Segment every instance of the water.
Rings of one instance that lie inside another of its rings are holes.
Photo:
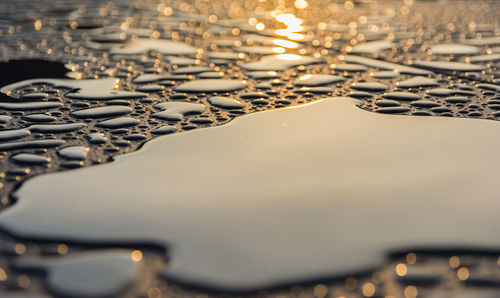
[[[396,48],[398,45],[395,43],[387,41],[381,40],[383,41],[373,41],[359,44],[353,47],[352,48],[352,52],[355,53],[362,53],[375,54],[389,49]]]
[[[188,283],[237,290],[259,288],[303,278],[342,275],[376,266],[388,250],[425,244],[429,247],[499,246],[498,239],[493,236],[499,224],[496,212],[498,190],[494,183],[499,162],[494,157],[500,148],[500,143],[496,141],[500,126],[491,121],[445,118],[377,115],[357,108],[355,101],[347,98],[329,98],[309,105],[244,116],[227,125],[155,140],[136,153],[119,157],[116,162],[79,171],[39,176],[26,182],[16,194],[18,203],[0,215],[1,226],[19,235],[88,241],[105,240],[146,240],[162,243],[169,248],[174,267],[166,267],[164,273],[167,278]],[[66,210],[47,218],[44,214],[55,208]],[[228,165],[238,164],[228,176]],[[371,148],[359,155],[358,148]],[[126,201],[128,208],[115,208]],[[257,250],[254,243],[266,243]],[[224,140],[234,140],[229,147]],[[88,222],[88,212],[94,214]]]
[[[388,90],[388,86],[384,84],[377,82],[356,82],[358,83],[353,83],[350,88],[356,90],[366,91],[379,92]]]
[[[488,119],[492,126],[500,117],[498,62],[498,4],[491,2],[453,3],[453,10],[442,10],[443,3],[369,1],[317,2],[298,1],[287,3],[248,1],[168,1],[160,3],[120,0],[103,3],[91,0],[84,3],[5,2],[0,4],[1,63],[0,88],[0,205],[2,209],[23,207],[10,196],[23,183],[44,174],[68,170],[105,164],[126,153],[137,151],[141,154],[144,143],[153,139],[178,138],[180,134],[201,134],[217,126],[225,127],[242,115],[308,104],[329,96],[351,96],[359,99],[357,110],[390,122],[383,135],[372,133],[385,143],[402,118],[432,119],[475,118]],[[58,287],[74,296],[94,296],[84,292],[83,281],[88,282],[87,289],[100,290],[106,286],[91,276],[98,266],[90,261],[84,275],[75,279],[68,273],[55,287],[49,278],[31,270],[14,267],[16,259],[38,260],[38,269],[49,273],[51,264],[75,259],[81,254],[102,254],[108,249],[125,248],[128,252],[139,249],[145,261],[121,293],[131,297],[194,296],[220,287],[235,291],[247,288],[252,281],[234,275],[228,281],[241,284],[236,287],[210,282],[192,285],[211,274],[196,275],[191,271],[180,277],[186,266],[177,271],[177,260],[162,250],[174,248],[187,237],[198,238],[197,252],[213,234],[201,228],[190,235],[172,238],[162,232],[182,233],[189,222],[174,219],[176,223],[160,233],[161,225],[151,224],[154,235],[135,243],[127,239],[62,238],[49,233],[36,235],[37,240],[0,233],[0,296],[21,295],[19,289],[31,298],[43,293],[66,296],[52,289]],[[424,241],[417,241],[422,250],[410,247],[400,248],[387,259],[374,257],[379,263],[366,274],[346,276],[335,271],[317,277],[314,272],[329,264],[316,266],[305,258],[294,259],[292,263],[312,271],[299,276],[300,270],[270,278],[264,274],[253,290],[265,288],[274,296],[398,297],[466,295],[464,297],[496,296],[498,250],[471,245],[468,250],[449,247],[439,251]],[[211,140],[194,145],[208,151],[223,145],[230,159],[214,159],[221,174],[202,182],[225,183],[224,194],[234,191],[232,173],[242,173],[249,148],[263,148],[257,160],[279,160],[303,147],[302,154],[284,162],[291,167],[303,158],[323,152],[320,145],[309,147],[289,146],[276,152],[271,144],[282,139],[277,137],[264,144],[256,142],[236,150],[232,146],[236,136],[219,141],[217,147]],[[232,197],[237,197],[280,179],[296,183],[289,190],[300,191],[303,178],[316,178],[315,165],[302,171],[287,171],[281,165],[260,171],[258,180]],[[268,249],[267,239],[246,245],[248,256],[256,250],[257,261],[239,260],[251,275],[267,268],[262,262],[280,254]],[[120,188],[107,185],[105,178],[99,180],[99,189],[111,187],[116,193],[90,200],[96,204],[75,218],[93,215],[99,205],[120,194]],[[415,145],[405,150],[408,159],[433,161],[440,153],[438,149],[428,152]],[[369,156],[373,146],[358,145],[350,150],[357,160],[345,158],[355,165]],[[455,164],[458,168],[483,154],[485,144],[478,142],[473,153],[464,153]],[[321,251],[321,241],[337,241],[336,231],[325,226],[325,234],[331,239],[310,241],[304,252],[312,256],[311,247]],[[144,224],[143,214],[136,212],[124,200],[114,206],[113,212],[131,211],[131,217]],[[316,227],[308,224],[315,206],[302,209],[303,230],[311,229],[308,237],[315,237]],[[185,174],[214,176],[211,168],[193,162]],[[405,182],[389,177],[386,185],[426,185],[418,180]],[[354,116],[351,125],[339,124],[334,129],[357,127],[366,121]],[[484,172],[456,185],[468,190]],[[405,164],[387,157],[381,171]],[[52,205],[50,215],[64,216],[64,212],[63,205]],[[158,176],[167,178],[179,172],[166,166]],[[410,127],[396,137],[405,140],[419,128]],[[384,244],[388,230],[382,230],[373,241]],[[356,188],[368,187],[372,177],[359,180]],[[214,247],[226,244],[222,236],[209,243]],[[209,200],[210,193],[198,183],[199,193]],[[273,282],[288,284],[284,289],[268,288]],[[101,280],[113,280],[121,275],[112,272]],[[73,204],[72,191],[60,196]],[[392,205],[371,209],[393,212]],[[135,179],[149,181],[151,176],[149,172]],[[179,176],[155,184],[167,186]],[[248,226],[249,235],[259,235],[260,231]],[[251,208],[240,213],[250,221]],[[212,260],[222,264],[231,254]],[[446,174],[432,179],[437,183],[450,176]],[[314,189],[307,192],[308,198],[322,192]],[[364,223],[371,217],[361,214],[358,221]],[[359,139],[372,132],[369,124]],[[255,134],[267,135],[265,128],[255,130]],[[334,146],[343,148],[342,138],[338,138]],[[274,169],[286,171],[268,178]],[[136,187],[137,181],[130,180],[125,187]],[[109,226],[110,221],[97,221],[96,225]],[[255,205],[265,206],[270,202],[256,200]],[[198,256],[193,262],[204,263],[204,256]],[[163,204],[170,204],[171,200],[155,198]],[[122,290],[114,288],[108,292],[118,295]],[[239,164],[233,161],[234,154],[239,154]],[[67,270],[78,272],[79,265]],[[321,118],[336,117],[335,112]],[[149,252],[150,245],[160,249]],[[205,213],[197,220],[206,220]],[[443,211],[447,220],[450,213]]]
[[[235,99],[228,97],[216,96],[214,97],[210,97],[208,100],[209,103],[217,107],[223,108],[226,109],[241,109],[245,107],[244,103],[241,102]]]
[[[184,43],[175,41],[167,40],[138,39],[124,45],[112,48],[110,54],[119,55],[143,54],[153,50],[159,52],[166,55],[178,55],[180,54],[185,55],[196,54],[196,48]]]
[[[80,118],[101,118],[119,116],[125,115],[131,113],[132,109],[128,107],[120,106],[106,106],[104,107],[99,107],[80,110],[71,113],[72,116]]]
[[[401,101],[412,101],[419,100],[421,97],[418,95],[413,93],[400,91],[398,92],[389,92],[384,94],[383,96],[384,98],[396,100]]]
[[[126,98],[141,98],[146,96],[146,94],[138,92],[134,92],[120,91],[116,90],[118,87],[119,80],[112,78],[105,78],[107,79],[91,80],[93,79],[85,80],[57,79],[35,79],[27,80],[11,84],[0,88],[0,92],[11,95],[13,90],[27,87],[36,84],[47,84],[57,88],[67,88],[72,90],[64,96],[75,99],[88,100],[100,100]]]
[[[184,117],[184,115],[195,114],[200,114],[204,112],[206,108],[204,105],[192,103],[176,102],[169,103],[162,103],[155,105],[155,109],[156,108],[163,111],[152,114],[152,117],[158,118],[163,120],[176,121],[181,121]]]
[[[491,54],[489,55],[483,55],[475,56],[471,56],[466,59],[469,62],[474,63],[487,62],[496,61],[500,60],[500,54]]]
[[[412,65],[436,71],[460,71],[464,72],[469,71],[479,71],[484,70],[484,66],[459,62],[454,62],[432,61],[413,61]]]
[[[433,45],[429,48],[432,54],[441,55],[468,55],[479,54],[481,49],[475,46],[474,46],[459,44],[436,44],[438,45]]]
[[[307,74],[300,77],[294,81],[294,85],[297,86],[316,86],[327,85],[340,82],[345,81],[345,78],[340,76],[327,75],[315,74]]]
[[[32,102],[14,103],[10,103],[0,102],[0,108],[7,110],[16,111],[40,110],[44,110],[60,108],[63,104],[56,102]]]
[[[294,54],[280,54],[267,56],[262,57],[259,61],[251,63],[243,64],[242,67],[243,69],[253,71],[283,71],[287,69],[295,66],[312,64],[320,62],[319,59],[307,56],[302,56]]]
[[[413,88],[426,87],[430,87],[439,86],[439,85],[436,79],[425,77],[420,76],[416,76],[416,77],[409,78],[409,79],[397,82],[396,85],[400,88]]]
[[[66,159],[73,160],[85,160],[87,156],[90,149],[82,146],[69,146],[71,147],[66,147],[59,150],[58,153],[60,156]],[[95,142],[95,137],[94,140]]]
[[[182,84],[175,88],[176,91],[183,92],[191,92],[195,93],[210,92],[223,92],[240,90],[245,88],[246,86],[244,82],[235,80],[208,79],[202,79],[204,80],[199,80],[187,82]]]
[[[102,121],[95,124],[98,126],[106,128],[121,128],[133,126],[137,125],[141,122],[140,121],[134,118],[130,117],[120,117],[112,119]]]
[[[45,140],[22,141],[14,142],[9,142],[0,144],[0,150],[4,151],[20,149],[41,148],[46,148],[57,147],[65,143],[65,141],[64,140],[54,139],[47,139]]]
[[[46,284],[48,291],[58,296],[85,297],[108,297],[124,292],[134,284],[139,274],[139,263],[131,258],[132,251],[122,250],[106,250],[108,251],[77,253],[64,257],[28,258],[23,258],[15,262],[14,266],[20,270],[39,270],[47,273],[47,280]]]
[[[50,162],[50,158],[38,155],[25,153],[21,153],[16,155],[15,155],[11,158],[14,162],[23,164],[42,165],[46,164]]]
[[[348,55],[344,57],[344,61],[351,63],[355,63],[363,65],[370,67],[374,67],[389,70],[394,70],[406,74],[423,75],[427,75],[431,73],[431,72],[424,70],[408,66],[392,63],[375,59],[352,55]]]

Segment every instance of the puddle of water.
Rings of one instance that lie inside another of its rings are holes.
[[[227,125],[157,139],[148,143],[138,152],[118,157],[114,163],[68,172],[39,176],[26,182],[15,194],[19,202],[0,214],[1,226],[19,235],[41,238],[58,238],[82,241],[147,240],[164,243],[170,248],[171,264],[163,274],[168,278],[191,283],[236,290],[259,288],[282,282],[346,274],[379,264],[388,250],[414,246],[437,247],[500,247],[500,242],[496,236],[500,222],[495,210],[499,209],[497,179],[500,124],[492,121],[466,119],[385,115],[366,112],[356,107],[353,99],[329,98],[309,105],[254,114],[239,118]]]
[[[124,250],[108,250],[110,251],[75,253],[67,256],[38,258],[36,257],[25,257],[18,259],[13,266],[20,270],[43,270],[47,275],[46,280],[46,284],[48,291],[58,296],[71,297],[111,297],[123,292],[136,282],[139,272],[139,263],[131,257],[132,251]]]

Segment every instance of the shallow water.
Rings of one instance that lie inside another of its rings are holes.
[[[22,1],[0,3],[0,60],[0,165],[0,205],[2,209],[23,207],[10,196],[29,179],[55,171],[73,178],[68,170],[108,163],[126,153],[137,151],[142,157],[144,143],[156,138],[184,139],[176,133],[200,134],[226,127],[230,121],[248,113],[262,120],[260,112],[303,105],[332,96],[351,96],[359,99],[357,111],[382,119],[391,119],[377,145],[353,147],[348,154],[356,155],[353,170],[379,162],[380,153],[367,163],[366,158],[392,134],[403,116],[420,121],[458,121],[452,118],[479,118],[491,128],[500,117],[498,10],[497,2],[453,2],[453,10],[442,10],[449,2],[392,1],[294,1],[184,1],[144,2],[124,0],[45,3]],[[232,238],[206,241],[208,236],[230,230],[232,219],[216,233],[180,220],[181,211],[170,218],[179,228],[151,223],[151,239],[140,239],[138,230],[131,239],[97,239],[90,235],[101,228],[87,231],[92,246],[82,245],[83,237],[70,242],[57,236],[67,225],[34,236],[37,240],[0,231],[0,296],[47,293],[57,296],[94,296],[84,292],[84,283],[97,292],[106,292],[106,283],[97,282],[99,267],[92,262],[82,271],[70,266],[67,272],[81,272],[78,279],[67,273],[55,286],[50,277],[50,264],[78,259],[81,254],[106,255],[106,249],[124,248],[133,260],[142,258],[138,275],[107,292],[128,297],[191,296],[219,288],[272,290],[270,295],[336,297],[490,295],[498,289],[498,245],[487,247],[488,241],[461,250],[456,246],[438,250],[424,241],[416,241],[421,249],[400,247],[387,258],[377,257],[378,264],[366,273],[338,279],[341,267],[326,273],[339,255],[325,257],[329,262],[307,264],[307,258],[339,239],[335,236],[317,240],[316,229],[332,236],[337,230],[307,224],[321,220],[311,215],[316,209],[304,207],[300,211],[304,216],[289,226],[303,225],[294,230],[281,229],[276,235],[305,237],[326,245],[300,243],[285,253],[272,251],[284,237],[243,244],[264,235],[247,224],[248,235],[237,235],[242,241],[238,249],[205,264],[218,274],[203,272],[204,255],[221,253],[209,250],[176,268],[181,251],[176,245],[187,240],[212,247],[226,247]],[[304,166],[303,173],[292,169],[296,161],[320,158],[322,145],[299,144],[276,151],[269,144],[283,140],[278,136],[261,145],[258,140],[233,152],[234,138],[196,143],[200,158],[218,148],[214,161],[221,174],[216,176],[210,168],[200,168],[183,153],[187,174],[203,181],[185,188],[209,196],[211,186],[202,187],[206,181],[225,186],[214,202],[237,189],[232,173],[243,173],[246,153],[262,150],[249,167],[261,165],[260,160],[280,161],[302,147],[302,152],[284,166],[274,168],[288,171],[267,179],[275,169],[258,171],[258,181],[233,196],[259,194],[258,184],[276,188],[272,181],[296,182],[289,190],[300,190],[302,180],[311,181],[322,166]],[[386,177],[387,193],[397,186],[409,187],[435,183],[473,190],[481,173],[460,184],[442,182],[455,174],[447,172],[431,181],[399,182],[398,178]],[[301,256],[284,266],[304,266],[272,277],[261,273],[294,254],[299,247],[305,247]],[[425,164],[441,155],[416,145],[405,150],[407,158]],[[464,153],[454,168],[478,159],[478,152],[489,151],[481,140],[474,151],[463,152],[471,144],[448,150]],[[179,174],[168,165],[158,172],[150,192],[184,177],[161,180]],[[131,209],[126,200],[115,203],[113,213],[130,212],[146,230],[148,217]],[[395,226],[371,235],[380,256],[387,254],[386,235]],[[251,277],[244,279],[240,269],[233,271],[226,261],[233,254],[243,254],[241,261]],[[15,267],[14,260],[27,258],[42,264],[35,269]],[[412,163],[387,157],[381,172]],[[104,205],[120,198],[120,187],[101,200]],[[265,209],[264,216],[289,210],[301,204],[281,204],[288,209]],[[370,177],[358,181],[354,191],[379,181]],[[373,217],[351,211],[351,219],[359,215],[359,227]],[[263,138],[274,130],[263,126],[253,132]],[[387,213],[399,211],[394,205],[372,207]],[[417,129],[410,127],[396,139],[407,140]],[[55,204],[50,213],[56,220],[65,214]],[[174,158],[167,147],[156,163]],[[242,202],[266,207],[273,198],[263,202],[254,199]],[[344,116],[324,112],[325,123]],[[365,117],[354,116],[345,122],[366,123]],[[357,142],[370,141],[367,126]],[[243,210],[237,220],[249,218],[252,208]],[[192,282],[215,279],[194,290]],[[189,228],[195,232],[171,238],[164,233],[180,234]],[[92,223],[97,204],[85,214]],[[242,162],[219,159],[222,152]],[[342,123],[329,130],[355,129]],[[221,207],[212,214],[229,214],[230,209]],[[393,243],[402,244],[412,236],[406,234]],[[94,224],[109,228],[110,221],[99,220]],[[453,141],[451,131],[438,142]],[[422,213],[432,213],[434,209],[421,204]],[[443,220],[453,222],[453,217],[443,210]],[[275,283],[287,283],[285,288],[268,288]],[[103,189],[110,186],[103,177],[98,186]],[[109,273],[110,285],[121,276]],[[330,154],[341,150],[343,143],[338,142]],[[322,193],[310,188],[308,198]],[[136,180],[151,179],[149,171],[141,176]],[[473,218],[475,208],[461,215]],[[137,181],[129,181],[125,188],[133,188]],[[302,122],[297,132],[311,125]],[[196,219],[205,221],[212,211]],[[490,188],[490,184],[477,192],[482,194]],[[85,222],[81,213],[74,218]],[[445,155],[435,166],[447,161]],[[421,232],[420,226],[407,228]],[[171,204],[169,198],[158,203]],[[218,225],[224,217],[213,219]],[[175,252],[165,254],[164,247]],[[151,208],[151,203],[137,208]],[[494,162],[494,151],[488,157]],[[121,230],[121,236],[132,231]]]
[[[136,153],[122,156],[114,163],[77,171],[40,176],[25,183],[15,195],[20,202],[0,214],[0,223],[6,229],[19,235],[85,241],[130,239],[160,242],[169,247],[172,265],[165,269],[164,275],[177,281],[235,290],[247,290],[307,278],[344,275],[379,265],[384,254],[391,250],[418,246],[435,247],[498,247],[500,243],[494,235],[500,223],[495,211],[499,206],[495,174],[500,163],[495,157],[500,145],[496,140],[500,129],[500,124],[483,120],[378,115],[359,109],[352,98],[328,98],[305,106],[249,115],[222,126],[155,140]],[[47,218],[46,214],[55,208],[65,210]]]

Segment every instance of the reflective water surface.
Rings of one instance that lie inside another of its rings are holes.
[[[18,203],[0,215],[0,225],[19,235],[74,240],[147,240],[168,246],[172,264],[166,267],[164,275],[174,280],[233,290],[261,288],[297,280],[346,274],[379,266],[386,252],[404,247],[499,247],[500,241],[495,235],[500,222],[497,215],[499,190],[495,183],[500,160],[494,157],[500,148],[497,136],[500,132],[500,124],[483,120],[379,115],[358,109],[353,99],[333,97],[304,106],[248,115],[221,127],[199,130],[149,142],[138,152],[118,157],[114,163],[72,172],[46,175],[29,180],[15,193]]]
[[[500,286],[496,177],[497,128],[500,115],[500,5],[494,1],[389,1],[193,0],[33,1],[22,0],[0,2],[0,218],[0,297],[137,297],[204,296],[224,293],[263,296],[329,297],[498,297]]]

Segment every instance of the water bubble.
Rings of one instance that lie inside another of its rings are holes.
[[[38,124],[32,125],[28,128],[31,132],[52,133],[64,133],[79,130],[87,126],[86,124],[82,123],[67,123],[65,124]]]
[[[160,127],[155,129],[150,132],[154,134],[161,135],[170,134],[176,132],[177,130],[178,129],[174,126],[162,126]]]
[[[356,53],[361,53],[376,54],[386,50],[398,47],[398,44],[388,41],[383,40],[379,41],[372,41],[358,44],[352,48],[351,52]]]
[[[30,130],[26,129],[15,129],[13,130],[4,130],[0,131],[0,141],[4,141],[17,139],[25,137],[30,135],[31,134]]]
[[[426,75],[432,73],[428,71],[408,66],[398,64],[384,61],[375,59],[358,56],[352,55],[348,55],[344,57],[344,61],[351,63],[355,63],[371,67],[374,67],[382,69],[399,71],[399,73],[405,74]]]
[[[445,55],[467,55],[476,54],[480,52],[479,48],[474,46],[459,44],[437,44],[432,46],[431,45],[430,50],[432,54]]]
[[[383,97],[387,99],[389,99],[401,101],[413,101],[421,99],[419,98],[421,97],[417,94],[406,92],[396,91],[398,92],[389,92],[384,94]]]
[[[22,119],[32,122],[52,122],[57,120],[57,118],[46,114],[29,114],[23,116]]]
[[[128,107],[122,106],[107,106],[103,107],[99,107],[80,110],[75,111],[71,113],[72,116],[80,118],[95,118],[112,117],[125,115],[131,113],[132,109]]]
[[[120,55],[143,54],[153,50],[166,55],[192,55],[196,54],[197,49],[187,44],[181,42],[169,40],[162,40],[144,39],[140,38],[123,45],[113,48],[110,52],[111,54]]]
[[[85,160],[89,151],[89,148],[81,146],[69,146],[71,147],[66,147],[59,150],[58,149],[58,154],[62,157],[66,159],[73,160]]]
[[[157,118],[162,120],[171,121],[182,121],[185,115],[200,114],[206,110],[206,106],[200,104],[180,102],[166,102],[155,105],[155,108],[162,110],[161,112],[152,113],[151,117]]]
[[[243,89],[247,86],[244,82],[236,80],[214,79],[202,79],[198,80],[186,82],[176,87],[174,91],[183,92],[191,92],[195,93],[208,92],[220,92],[235,91]]]
[[[412,88],[427,87],[431,87],[438,86],[439,85],[436,79],[420,76],[416,76],[396,83],[397,87],[402,88]]]
[[[208,100],[209,103],[217,107],[223,108],[226,109],[241,109],[245,107],[245,104],[235,99],[228,97],[214,96],[216,97],[210,97]]]
[[[57,102],[34,102],[12,103],[8,103],[0,102],[0,108],[7,110],[16,111],[42,110],[54,109],[59,108],[63,106],[61,103]]]
[[[458,62],[433,61],[420,61],[416,60],[418,61],[413,61],[412,65],[414,66],[432,70],[435,71],[459,71],[463,72],[470,71],[481,71],[485,69],[483,66],[473,64]]]
[[[140,121],[134,118],[130,117],[119,117],[113,119],[101,121],[96,124],[97,126],[107,128],[114,128],[112,129],[128,127],[139,125]]]
[[[36,165],[42,165],[46,164],[50,162],[50,158],[43,156],[33,154],[25,153],[21,153],[15,155],[11,158],[14,162],[23,164]]]
[[[246,70],[255,71],[282,71],[294,67],[301,65],[307,65],[321,62],[319,59],[311,57],[292,54],[280,54],[278,55],[274,55],[262,57],[259,61],[245,64],[244,63],[241,67]]]
[[[405,107],[383,107],[375,110],[375,111],[379,113],[390,114],[402,114],[407,113],[411,111],[409,108]]]
[[[368,91],[377,92],[384,91],[388,90],[388,86],[384,84],[377,82],[358,82],[354,83],[350,86],[352,89],[364,91]]]
[[[107,139],[104,134],[100,133],[91,133],[86,136],[91,144],[103,144],[107,142]]]
[[[300,77],[294,81],[294,85],[297,86],[318,86],[336,83],[340,82],[345,81],[345,77],[323,74],[307,74]]]
[[[65,143],[65,141],[56,139],[46,139],[44,140],[21,141],[17,142],[5,143],[0,144],[0,151],[5,151],[18,149],[45,148],[57,147]]]
[[[334,64],[330,65],[330,67],[338,71],[358,72],[363,72],[368,70],[368,68],[366,66],[358,64],[352,64],[345,63],[341,64]]]
[[[97,100],[129,98],[141,98],[146,96],[146,94],[139,92],[123,91],[117,90],[118,86],[119,80],[114,78],[107,78],[103,79],[74,80],[66,79],[35,79],[27,80],[11,84],[0,88],[1,92],[6,94],[14,90],[36,84],[47,84],[52,85],[57,88],[68,88],[73,90],[64,95],[69,98],[91,100]],[[55,103],[44,103],[47,104],[57,104]]]

